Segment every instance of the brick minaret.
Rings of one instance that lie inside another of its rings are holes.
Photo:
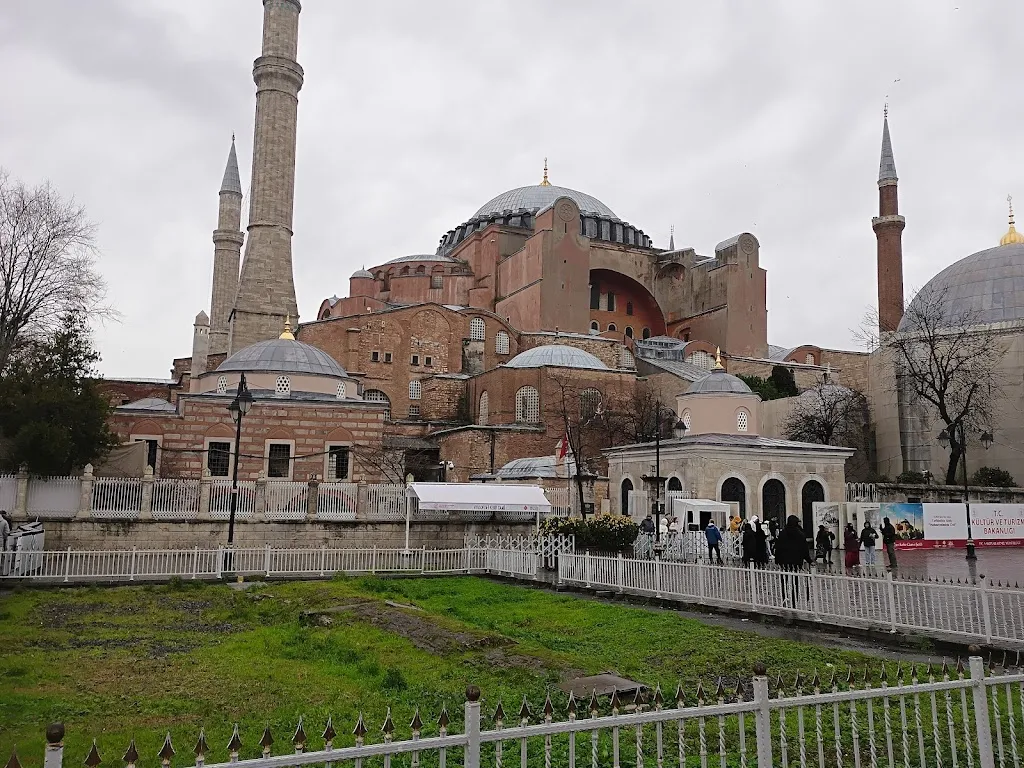
[[[228,352],[230,324],[230,315],[237,294],[240,257],[244,236],[240,230],[242,197],[243,197],[234,140],[233,136],[219,196],[219,211],[217,228],[212,235],[215,247],[209,323],[210,327],[209,351],[212,355]]]
[[[303,70],[296,61],[300,0],[264,0],[264,20],[262,54],[253,64],[257,93],[248,235],[231,322],[230,352],[259,341],[278,338],[287,316],[298,318],[293,276],[291,247],[294,191],[298,93],[303,83]]]
[[[905,227],[905,218],[898,213],[898,182],[889,131],[886,108],[883,124],[881,155],[878,183],[879,193],[879,215],[871,220],[877,241],[877,279],[879,331],[884,333],[896,330],[903,315],[904,304],[902,250],[902,232]]]

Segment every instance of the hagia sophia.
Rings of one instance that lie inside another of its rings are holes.
[[[761,400],[737,375],[767,376],[780,364],[792,370],[800,390],[830,382],[863,392],[869,405],[871,433],[863,448],[871,475],[894,477],[909,469],[942,476],[946,455],[931,434],[939,431],[919,405],[895,396],[882,354],[821,348],[811,343],[785,348],[770,345],[766,301],[767,272],[760,262],[760,243],[750,232],[727,233],[710,254],[674,243],[662,249],[631,219],[591,195],[552,182],[546,159],[535,183],[498,194],[440,236],[436,248],[367,265],[349,276],[347,295],[324,297],[314,318],[299,318],[293,278],[292,234],[298,97],[305,77],[297,58],[300,0],[265,0],[262,54],[255,60],[256,116],[248,196],[232,142],[221,188],[214,241],[210,306],[196,316],[191,355],[175,359],[167,382],[106,381],[117,405],[112,424],[124,440],[150,442],[153,469],[163,475],[228,474],[235,428],[226,409],[244,373],[255,400],[242,439],[240,475],[375,483],[400,481],[405,476],[463,481],[509,477],[525,458],[550,457],[565,428],[557,413],[561,381],[608,401],[628,402],[642,382],[686,424],[686,436],[665,440],[668,488],[739,503],[748,513],[777,514],[818,501],[842,499],[851,449],[787,441],[780,428],[790,402]],[[991,335],[1008,383],[1002,390],[995,445],[987,452],[972,450],[969,469],[998,465],[1024,480],[1024,419],[1024,243],[1012,223],[1001,244],[980,251],[941,271],[923,290],[942,290],[951,306],[976,308],[980,333]],[[903,332],[902,230],[895,160],[887,116],[883,119],[876,231],[879,322]],[[628,513],[627,491],[640,488],[651,447],[613,441],[593,469],[608,478],[605,508]],[[242,229],[242,198],[249,201],[246,229]],[[874,163],[865,157],[865,188]]]

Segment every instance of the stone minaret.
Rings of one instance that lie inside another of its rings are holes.
[[[195,319],[190,375],[190,392],[198,392],[198,380],[201,375],[207,372],[207,368],[210,340],[210,321],[204,310],[200,312]]]
[[[298,318],[292,269],[291,239],[292,234],[298,93],[303,83],[303,71],[296,61],[300,0],[264,0],[262,56],[253,63],[257,95],[248,230],[246,245],[231,322],[230,352],[259,341],[278,338],[287,316]]]
[[[209,354],[227,353],[229,344],[230,317],[237,293],[240,255],[245,236],[240,230],[242,200],[243,196],[234,141],[233,137],[219,195],[219,211],[217,228],[213,234],[213,241],[215,245],[210,313],[210,333]]]
[[[879,331],[883,333],[895,331],[903,315],[904,305],[902,253],[902,232],[905,227],[905,218],[898,213],[898,182],[888,126],[886,106],[883,124],[881,155],[878,183],[879,193],[879,215],[871,220],[877,241],[877,280]]]

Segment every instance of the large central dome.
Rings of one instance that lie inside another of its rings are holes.
[[[474,216],[481,217],[510,211],[527,210],[535,213],[549,206],[558,198],[564,196],[573,200],[584,214],[590,214],[610,218],[617,218],[612,210],[602,202],[590,195],[568,188],[547,184],[539,184],[509,190],[493,198],[478,209]]]
[[[958,326],[966,319],[977,325],[1014,321],[1024,321],[1024,243],[1009,243],[975,253],[947,267],[928,282],[911,303],[911,307],[932,297],[941,299],[942,321],[947,326]],[[899,325],[899,331],[912,331],[914,313],[910,311]]]

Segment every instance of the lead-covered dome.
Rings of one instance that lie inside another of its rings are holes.
[[[732,394],[749,395],[753,392],[748,385],[739,378],[722,370],[718,369],[712,371],[707,375],[691,384],[685,394]]]
[[[568,197],[574,201],[580,209],[581,213],[610,218],[617,218],[612,210],[602,202],[591,195],[568,188],[547,184],[540,184],[509,190],[493,198],[477,210],[473,217],[483,217],[508,211],[528,211],[535,213],[550,206],[556,199],[563,196]]]
[[[928,301],[938,301],[941,309],[940,326],[960,326],[966,318],[978,325],[1014,321],[1024,321],[1024,243],[1010,243],[974,253],[942,270],[923,287],[911,303],[911,308],[900,323],[899,331],[914,331],[914,307]]]
[[[347,371],[323,350],[292,339],[280,338],[272,340],[259,342],[244,348],[230,356],[217,368],[218,372],[240,371],[245,372],[267,372],[318,375],[348,378]]]
[[[583,350],[565,345],[554,344],[535,347],[520,353],[505,363],[505,367],[518,368],[534,368],[550,366],[604,370],[610,370],[606,364],[594,355]]]

